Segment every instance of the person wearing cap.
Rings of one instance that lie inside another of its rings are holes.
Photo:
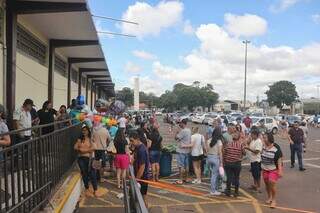
[[[177,132],[175,138],[178,143],[178,146],[176,150],[178,154],[177,155],[177,161],[179,169],[180,176],[180,180],[176,181],[177,184],[183,184],[183,181],[187,182],[188,180],[189,164],[189,160],[191,151],[191,147],[184,147],[191,144],[191,131],[187,126],[187,119],[184,119],[179,122],[180,131]]]
[[[295,164],[295,154],[297,153],[298,160],[299,166],[299,170],[302,171],[306,170],[303,166],[302,152],[303,148],[304,138],[304,133],[302,129],[300,128],[299,127],[299,122],[297,121],[295,121],[293,127],[289,129],[288,135],[289,137],[288,138],[290,143],[291,157],[291,168],[294,168]]]
[[[9,135],[7,134],[3,134],[9,132],[8,127],[5,122],[5,116],[6,118],[5,110],[4,106],[0,104],[0,150],[4,149],[2,148],[8,146],[11,144],[11,140]],[[0,158],[1,160],[3,157],[1,153]]]
[[[14,129],[18,130],[22,129],[31,128],[32,126],[32,117],[30,111],[31,111],[33,106],[34,106],[33,101],[30,99],[26,99],[21,107],[14,111],[13,116],[13,123]],[[25,130],[27,131],[23,131],[19,132],[19,137],[17,143],[19,143],[30,139],[32,134],[31,130]]]

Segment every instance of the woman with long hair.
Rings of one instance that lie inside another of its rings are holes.
[[[274,142],[274,138],[272,133],[268,133],[263,135],[263,139],[264,145],[261,156],[261,165],[263,177],[265,183],[266,189],[268,195],[268,199],[265,203],[270,204],[271,209],[276,207],[276,185],[277,181],[282,175],[283,168],[281,159],[282,157],[282,152],[279,145],[275,144]]]
[[[159,132],[159,125],[156,121],[153,125],[150,136],[150,138],[152,142],[150,149],[149,148],[150,154],[150,160],[152,171],[153,181],[157,181],[159,180],[160,168],[160,157],[162,145],[162,139],[163,139]]]
[[[211,189],[210,194],[216,196],[222,195],[221,194],[221,193],[217,191],[217,181],[219,174],[219,167],[223,167],[223,161],[222,146],[223,148],[222,140],[222,136],[221,129],[218,127],[213,130],[212,137],[208,139],[206,144],[207,148],[207,163],[211,171]]]
[[[129,155],[130,153],[129,149],[128,142],[125,135],[125,130],[121,128],[119,128],[115,136],[114,140],[114,144],[117,152],[115,158],[115,164],[117,176],[117,180],[118,188],[121,188],[121,177],[123,181],[124,180],[126,179],[126,175],[128,167],[129,167],[130,159]]]
[[[68,113],[67,114],[67,109],[65,105],[61,105],[59,109],[59,112],[57,117],[57,121],[64,121],[70,119],[70,117]],[[58,128],[61,129],[67,127],[71,125],[71,121],[65,121],[67,122],[63,122],[58,124]]]
[[[79,138],[74,146],[74,148],[78,153],[78,163],[81,173],[83,182],[86,190],[86,194],[87,196],[91,196],[91,192],[89,190],[89,180],[90,180],[93,187],[94,192],[94,196],[98,196],[97,193],[97,186],[98,188],[97,182],[96,173],[95,169],[91,167],[90,161],[93,157],[93,154],[95,150],[95,145],[91,140],[91,132],[88,126],[86,126],[86,125],[82,127],[82,134],[80,138]]]
[[[43,104],[42,109],[41,109],[38,111],[38,115],[40,120],[40,125],[48,124],[52,124],[52,125],[45,127],[42,128],[42,135],[50,133],[54,131],[54,127],[53,123],[55,119],[55,115],[57,115],[57,112],[54,108],[53,110],[52,102],[50,101],[46,101]]]

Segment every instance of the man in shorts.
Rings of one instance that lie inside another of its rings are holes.
[[[139,184],[141,185],[140,191],[143,197],[144,201],[147,207],[147,202],[146,197],[147,199],[148,184],[144,180],[148,181],[147,180],[149,179],[148,174],[149,165],[149,161],[147,149],[146,147],[140,140],[139,134],[135,131],[134,131],[130,133],[129,138],[131,144],[135,147],[134,158],[134,164],[133,162],[134,168],[134,172]]]
[[[189,166],[189,161],[191,150],[191,148],[182,148],[184,144],[185,145],[190,145],[191,143],[191,130],[185,126],[187,126],[187,119],[184,119],[180,121],[179,125],[180,129],[176,134],[175,138],[178,143],[177,152],[177,161],[179,169],[180,176],[180,180],[176,181],[177,184],[183,184],[183,181],[187,182],[188,178]]]

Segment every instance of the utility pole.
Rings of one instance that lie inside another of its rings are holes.
[[[320,85],[317,85],[317,99],[320,99],[319,92]]]
[[[250,42],[249,40],[246,40],[242,42],[245,44],[245,70],[244,85],[244,112],[246,109],[246,98],[247,82],[247,46]]]

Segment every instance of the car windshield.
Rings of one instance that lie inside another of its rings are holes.
[[[252,123],[257,123],[260,119],[261,118],[252,118]]]

